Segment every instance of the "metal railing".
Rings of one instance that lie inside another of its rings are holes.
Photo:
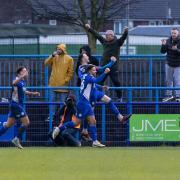
[[[137,87],[135,86],[142,87],[148,87],[157,86],[161,87],[165,86],[164,72],[165,56],[159,55],[131,55],[127,56],[123,55],[124,56],[120,56],[121,61],[120,62],[119,73],[118,77],[122,87],[130,87],[128,86]],[[48,83],[50,71],[48,67],[44,65],[44,61],[49,55],[0,55],[0,72],[1,76],[0,81],[0,86],[10,86],[13,78],[15,74],[17,67],[24,65],[30,70],[29,77],[28,86],[48,86]],[[140,90],[134,92],[133,97],[136,97],[137,100],[143,100],[152,99],[154,95],[152,90]],[[74,73],[74,76],[69,86],[76,86],[77,77]],[[110,86],[114,86],[113,85],[110,80],[107,80],[106,84]],[[74,59],[76,65],[77,55],[71,55]],[[123,92],[123,98],[127,100],[127,94]],[[0,96],[7,96],[10,94],[2,93],[1,92]],[[116,96],[113,90],[110,96],[115,97]],[[96,56],[100,60],[102,56]],[[164,96],[161,92],[159,96]]]
[[[180,107],[179,109],[180,102],[162,102],[158,93],[163,90],[180,90],[180,87],[175,87],[171,88],[167,87],[110,87],[110,92],[111,90],[120,89],[126,91],[128,96],[126,102],[114,102],[120,110],[122,114],[126,114],[130,113],[135,114],[180,114]],[[32,120],[32,125],[34,129],[30,127],[29,129],[28,135],[25,135],[23,140],[25,141],[29,139],[29,141],[36,142],[36,141],[41,142],[38,138],[32,139],[36,135],[42,137],[42,141],[49,141],[47,136],[48,132],[52,130],[54,124],[53,119],[53,115],[52,106],[60,105],[64,102],[52,102],[52,91],[56,89],[69,89],[72,93],[76,95],[77,101],[78,99],[79,92],[79,87],[27,87],[28,90],[37,91],[43,91],[47,93],[48,99],[44,96],[36,98],[32,97],[26,98],[25,107],[27,110],[30,109],[28,115]],[[108,109],[106,104],[101,102],[96,104],[95,113],[97,117],[98,129],[99,134],[97,135],[101,138],[102,142],[114,143],[118,141],[127,145],[129,144],[129,123],[121,127],[120,128],[121,135],[117,138],[114,130],[118,131],[117,130],[118,126],[118,122],[116,122],[116,118]],[[150,90],[155,91],[154,101],[148,102],[140,102],[133,101],[133,91],[138,91],[141,90]],[[8,90],[9,92],[11,89],[11,87],[0,87],[0,91]],[[0,110],[9,104],[2,102],[0,104]],[[45,122],[45,120],[49,115],[49,120]],[[122,137],[120,136],[124,136],[121,140],[117,139]]]

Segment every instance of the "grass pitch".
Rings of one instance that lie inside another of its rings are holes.
[[[26,147],[22,150],[14,148],[0,148],[0,180],[76,180],[145,180],[176,180],[180,179],[180,147],[152,147],[142,148],[140,147],[136,148],[132,147],[124,148],[121,147],[117,148],[86,148],[88,147],[80,148],[65,148],[57,147],[59,148],[51,147],[47,148],[35,147]]]

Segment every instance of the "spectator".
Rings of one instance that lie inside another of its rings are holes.
[[[162,40],[161,53],[167,53],[166,58],[165,71],[166,83],[167,87],[171,87],[175,86],[176,87],[180,87],[180,37],[179,32],[177,28],[173,28],[171,31],[171,36],[166,40],[164,39]],[[166,92],[166,96],[163,100],[163,102],[166,102],[171,101],[174,99],[176,99],[176,101],[180,102],[180,90],[175,90],[175,96],[174,98],[172,90],[167,90]]]
[[[55,52],[45,60],[45,65],[47,65],[51,66],[51,73],[49,82],[49,86],[55,87],[62,86],[68,86],[69,83],[73,76],[73,71],[74,73],[73,67],[74,69],[74,63],[72,57],[69,56],[66,51],[66,45],[64,44],[59,44]],[[67,97],[68,91],[69,90],[61,89],[59,90],[54,90],[53,93],[53,102],[57,100],[63,102],[64,102],[66,97]],[[55,110],[55,107],[52,109]]]
[[[99,60],[95,57],[91,55],[91,50],[89,46],[87,45],[85,45],[81,47],[79,53],[80,54],[84,54],[85,53],[89,58],[90,64],[92,64],[96,66],[99,66]]]
[[[104,82],[108,75],[109,75],[114,85],[114,86],[118,87],[121,86],[119,79],[116,77],[118,77],[119,67],[119,62],[120,48],[123,44],[127,37],[128,33],[128,28],[126,27],[124,28],[124,32],[122,36],[118,39],[117,38],[112,30],[107,30],[105,34],[105,38],[102,36],[97,32],[91,28],[89,24],[86,24],[85,26],[89,31],[91,33],[98,39],[103,46],[103,51],[104,49],[102,60],[102,64],[103,66],[107,64],[112,56],[116,57],[117,60],[115,64],[112,66],[111,71],[109,74],[107,74],[104,80]],[[116,90],[117,95],[119,99],[119,101],[122,101],[122,93],[120,90]]]
[[[98,59],[95,59],[97,58],[91,55],[91,50],[89,46],[87,45],[85,45],[81,47],[79,53],[78,59],[76,67],[76,70],[75,70],[78,77],[78,71],[79,67],[81,64],[82,55],[85,54],[88,56],[89,62],[87,62],[96,66],[99,66],[99,62]],[[77,86],[79,87],[81,83],[81,81],[79,77],[77,81]]]
[[[78,138],[79,138],[79,134],[80,124],[77,123],[77,125],[73,127],[69,126],[69,122],[71,126],[71,121],[74,122],[76,122],[76,115],[75,117],[76,111],[76,103],[75,96],[71,95],[69,95],[66,99],[64,103],[64,106],[58,110],[55,117],[54,118],[59,120],[60,121],[58,127],[55,127],[53,131],[53,132],[50,133],[49,136],[57,145],[62,145],[79,146],[77,147],[81,146],[81,144]]]

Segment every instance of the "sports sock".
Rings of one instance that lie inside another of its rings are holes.
[[[89,130],[90,136],[94,142],[95,141],[97,140],[97,129],[95,125],[89,125],[88,132]]]
[[[112,101],[111,100],[108,104],[111,111],[111,112],[117,116],[120,114],[120,113],[118,109]]]
[[[22,136],[22,134],[23,134],[27,127],[28,126],[21,125],[19,129],[18,130],[17,136],[20,140]]]

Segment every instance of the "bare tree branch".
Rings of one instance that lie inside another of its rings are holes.
[[[126,7],[131,4],[136,3],[143,0],[24,0],[25,2],[30,4],[32,8],[34,13],[40,17],[51,18],[59,20],[62,22],[65,22],[71,24],[77,25],[83,27],[86,32],[88,36],[88,42],[91,42],[94,47],[96,40],[97,39],[93,39],[94,37],[89,34],[85,27],[85,25],[90,19],[91,25],[95,30],[99,31],[101,27],[102,27],[106,20],[112,19],[113,16],[126,17],[126,16],[127,15],[122,13],[126,13]]]

